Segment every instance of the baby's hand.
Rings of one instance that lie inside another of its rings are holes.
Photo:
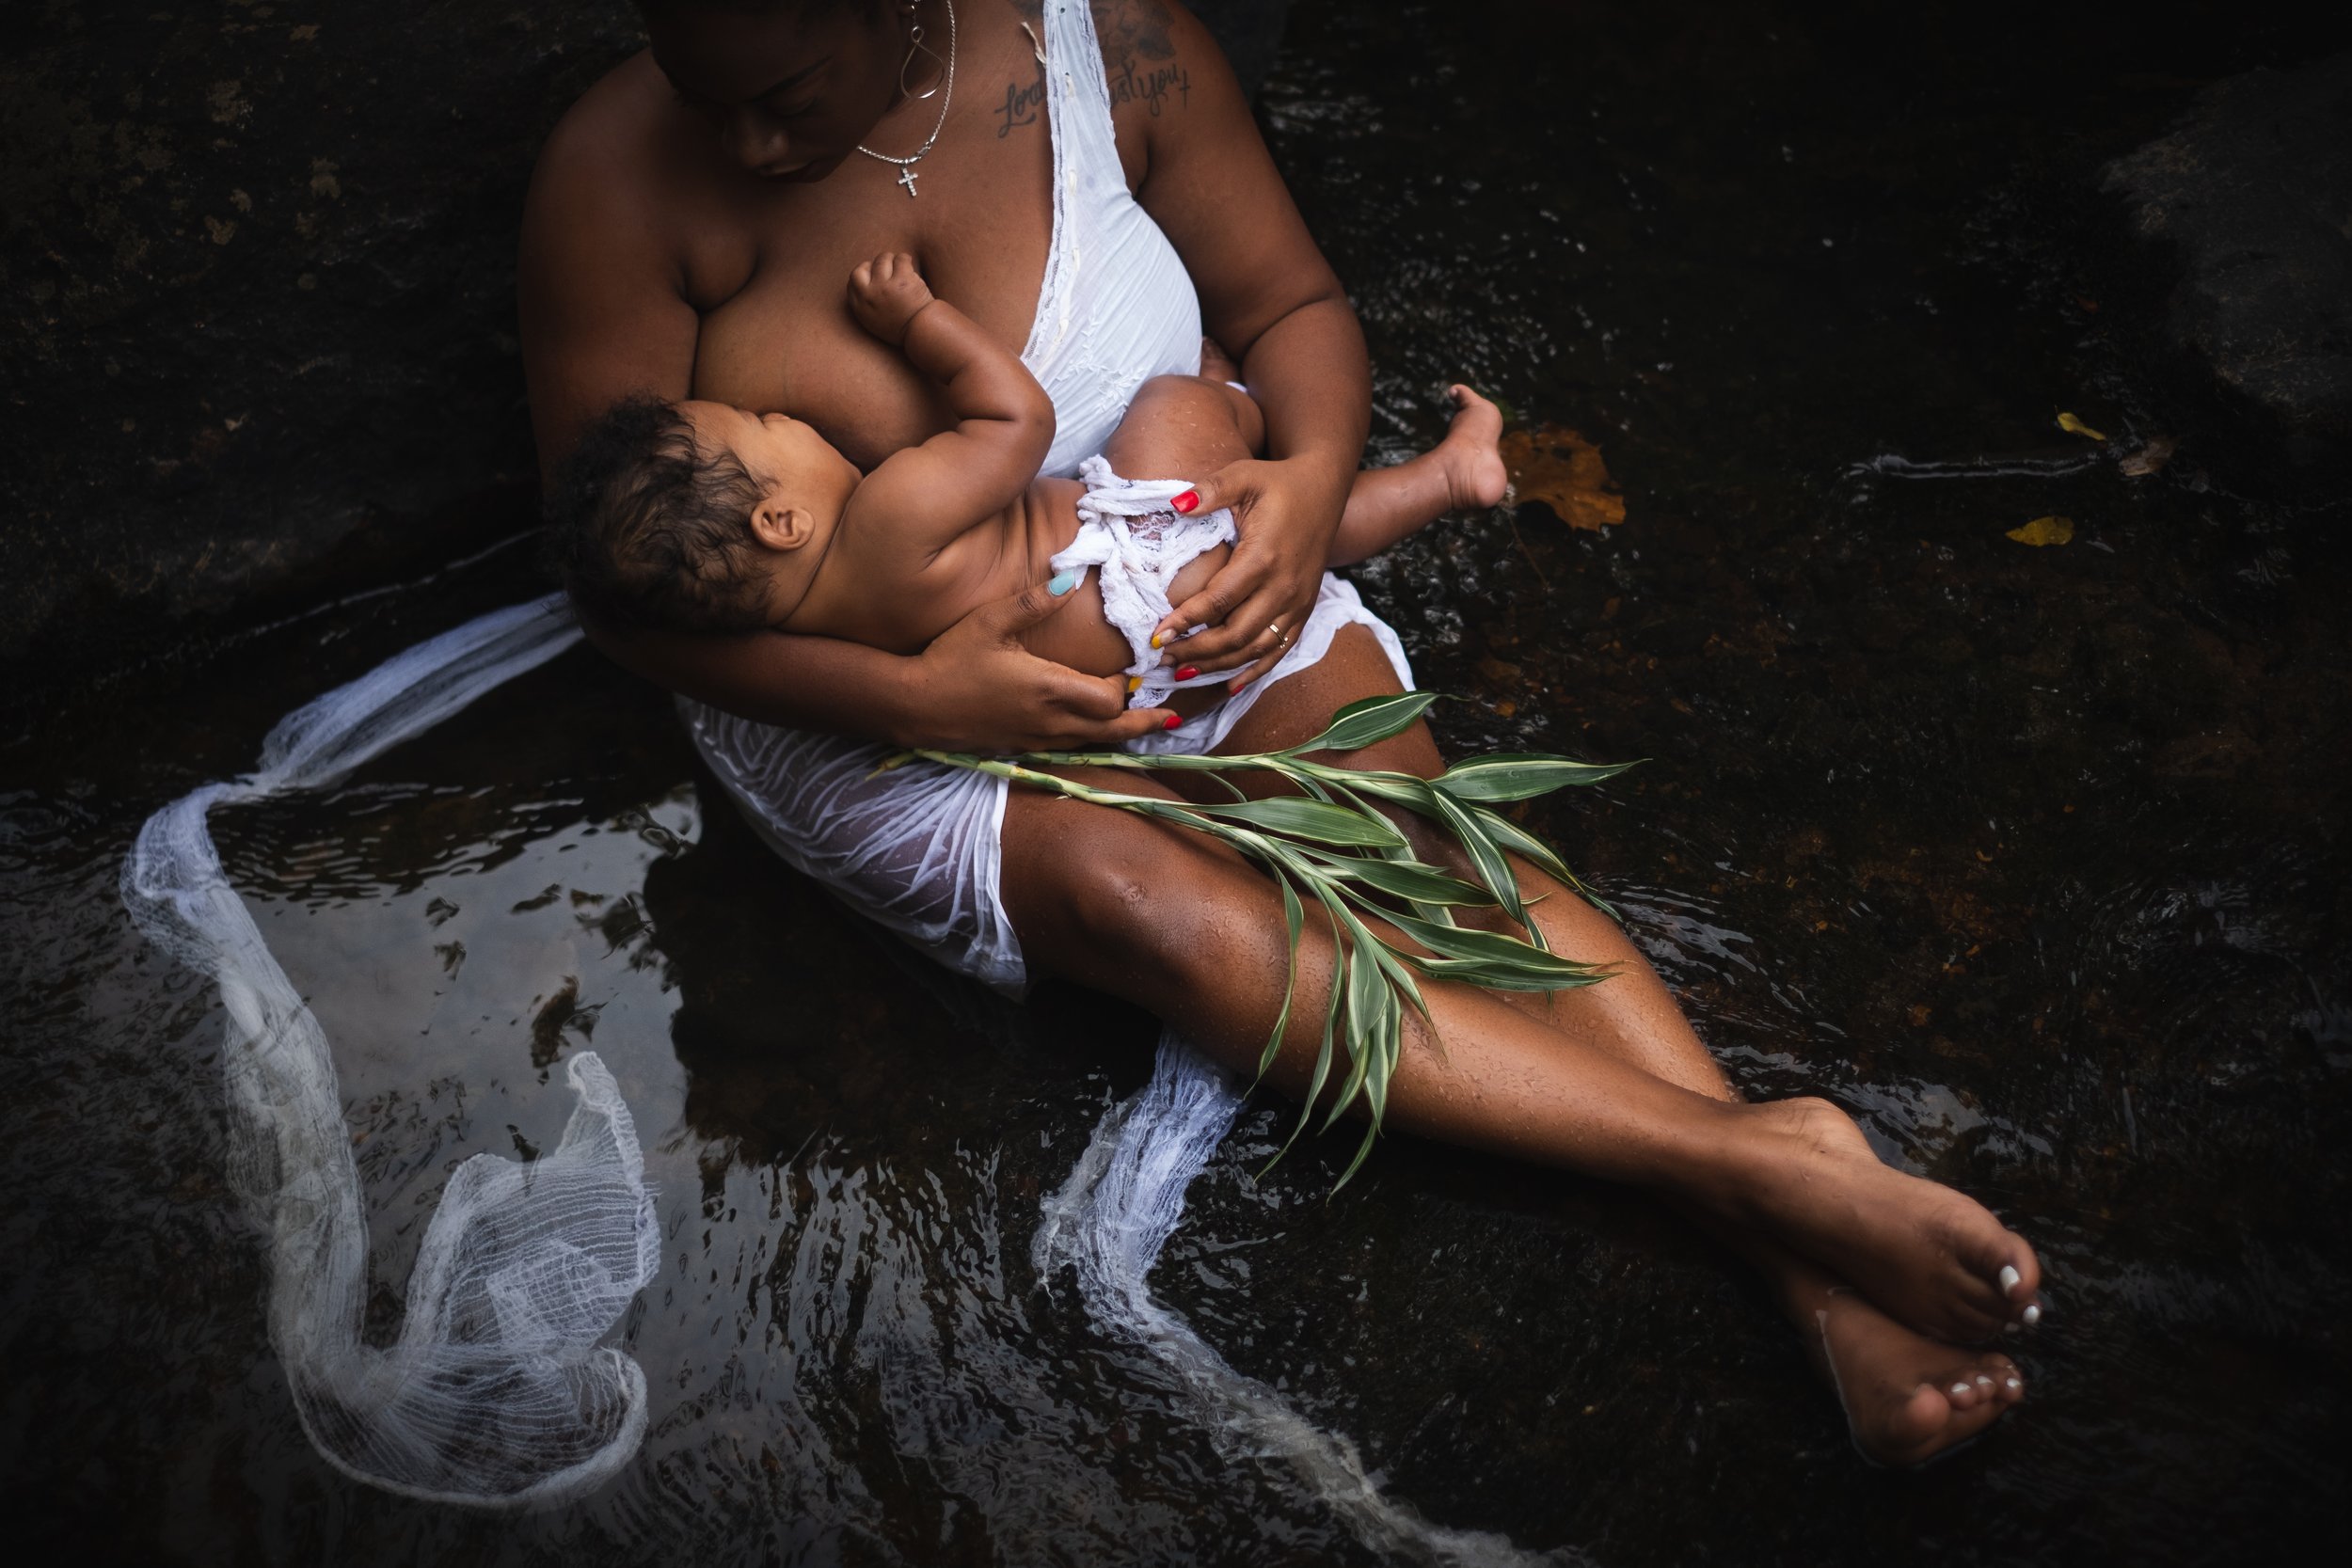
[[[902,345],[914,316],[934,298],[911,255],[892,251],[856,267],[849,284],[851,311],[864,329],[892,345]]]

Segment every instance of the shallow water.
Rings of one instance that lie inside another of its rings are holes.
[[[2032,1402],[1982,1443],[1918,1476],[1867,1470],[1755,1287],[1655,1209],[1597,1186],[1393,1140],[1336,1201],[1341,1141],[1253,1181],[1282,1113],[1253,1107],[1198,1184],[1154,1283],[1213,1346],[1356,1446],[1391,1495],[1435,1521],[1610,1564],[1732,1560],[2233,1560],[2344,1530],[2341,1493],[2352,1008],[2344,776],[2352,660],[2341,615],[2345,508],[2279,493],[2154,386],[2074,182],[2161,127],[2205,76],[2314,52],[2312,41],[2190,19],[2122,35],[2064,17],[1921,16],[1897,40],[1870,16],[1672,5],[1631,16],[1540,7],[1369,8],[1301,2],[1263,110],[1306,214],[1357,295],[1379,367],[1375,437],[1398,451],[1438,429],[1437,387],[1458,376],[1597,441],[1628,497],[1624,528],[1571,533],[1538,508],[1447,524],[1359,575],[1404,635],[1454,749],[1560,748],[1648,766],[1531,817],[1602,884],[1749,1092],[1829,1094],[1897,1161],[1978,1194],[2042,1249],[2053,1314],[2023,1353]],[[278,715],[424,635],[535,590],[519,550],[133,673],[11,745],[0,805],[0,911],[14,1087],[1,1115],[8,1374],[0,1461],[42,1532],[101,1560],[1326,1562],[1376,1558],[1279,1462],[1232,1450],[1149,1357],[1103,1337],[1028,1261],[1037,1218],[1106,1110],[1150,1072],[1151,1021],[1070,990],[1016,1008],[944,979],[775,865],[715,800],[660,695],[575,651],[322,795],[224,811],[215,827],[230,872],[335,1043],[389,1311],[441,1180],[466,1154],[548,1148],[570,1106],[557,1063],[593,1043],[632,1104],[660,1196],[665,1266],[625,1330],[656,1400],[644,1452],[617,1484],[563,1513],[490,1521],[369,1493],[326,1470],[302,1438],[262,1332],[260,1246],[225,1188],[215,998],[142,946],[113,890],[137,822],[188,787],[245,768]],[[2063,407],[2119,439],[2180,438],[2162,475],[2132,481],[2053,427]],[[2010,477],[1898,479],[1885,458],[2023,467]],[[2028,549],[2004,531],[2050,512],[2076,520],[2072,546]]]

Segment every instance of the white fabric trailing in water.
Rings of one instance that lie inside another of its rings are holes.
[[[222,1057],[230,1093],[232,1178],[269,1234],[269,1329],[305,1429],[324,1458],[354,1478],[413,1497],[485,1506],[554,1503],[600,1482],[634,1453],[646,1425],[644,1372],[623,1351],[597,1345],[659,1266],[659,1237],[632,1121],[610,1073],[592,1052],[571,1057],[566,1076],[580,1099],[557,1148],[528,1165],[480,1153],[453,1173],[419,1249],[397,1342],[381,1351],[361,1341],[369,1243],[361,1191],[328,1044],[224,874],[206,824],[210,807],[324,784],[571,646],[580,632],[559,595],[494,612],[417,646],[288,716],[269,734],[253,775],[197,789],[145,823],[121,877],[122,898],[148,939],[177,959],[216,977],[228,1017]]]
[[[1263,1383],[1234,1371],[1181,1317],[1152,1297],[1148,1274],[1182,1215],[1185,1193],[1237,1117],[1243,1099],[1223,1071],[1168,1031],[1162,1036],[1152,1080],[1144,1089],[1105,1115],[1064,1187],[1044,1203],[1031,1255],[1040,1276],[1052,1281],[1065,1265],[1073,1271],[1082,1302],[1101,1327],[1138,1344],[1169,1370],[1199,1404],[1224,1449],[1235,1457],[1283,1459],[1292,1466],[1313,1497],[1339,1515],[1359,1539],[1382,1554],[1446,1563],[1494,1564],[1576,1560],[1565,1553],[1531,1555],[1497,1534],[1445,1529],[1383,1496],[1349,1441],[1314,1427]]]
[[[379,1351],[360,1339],[369,1249],[363,1202],[328,1044],[225,876],[206,825],[211,807],[325,784],[566,649],[581,635],[560,594],[492,613],[421,644],[288,716],[269,734],[254,774],[196,790],[149,818],[122,872],[121,895],[145,935],[169,956],[216,977],[229,1021],[222,1056],[230,1092],[231,1178],[270,1235],[269,1327],[305,1430],[325,1459],[358,1480],[420,1499],[488,1506],[554,1504],[598,1485],[631,1457],[646,1430],[647,1394],[644,1371],[623,1351],[599,1344],[659,1268],[659,1235],[632,1120],[611,1075],[592,1052],[570,1057],[566,1074],[580,1099],[556,1148],[530,1164],[477,1154],[453,1172],[419,1250],[397,1342]],[[1229,1452],[1281,1459],[1360,1538],[1382,1552],[1446,1563],[1539,1561],[1499,1536],[1442,1529],[1382,1496],[1347,1440],[1318,1430],[1263,1384],[1233,1371],[1181,1318],[1152,1298],[1147,1275],[1182,1215],[1184,1193],[1232,1125],[1242,1100],[1219,1070],[1168,1034],[1148,1088],[1106,1116],[1063,1189],[1045,1204],[1032,1256],[1041,1276],[1073,1267],[1087,1309],[1104,1330],[1139,1345],[1176,1374]],[[1328,615],[1335,626],[1363,615],[1349,592]]]

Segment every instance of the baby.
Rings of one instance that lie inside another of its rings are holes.
[[[856,268],[849,287],[854,318],[938,387],[957,423],[864,474],[806,423],[711,403],[627,399],[589,428],[561,478],[549,510],[550,542],[566,586],[587,613],[616,626],[734,632],[769,628],[840,639],[912,654],[974,609],[1054,575],[1050,588],[1089,597],[1026,633],[1030,651],[1087,673],[1127,673],[1132,705],[1197,711],[1214,699],[1170,693],[1227,678],[1193,669],[1152,639],[1162,621],[1222,566],[1237,535],[1230,510],[1195,515],[1199,496],[1182,480],[1128,481],[1119,475],[1211,472],[1263,448],[1264,420],[1247,391],[1212,378],[1168,375],[1145,382],[1102,453],[1082,466],[1082,481],[1035,477],[1056,433],[1052,404],[1020,359],[926,286],[911,257],[893,252]],[[1357,478],[1333,543],[1329,565],[1359,562],[1415,531],[1450,508],[1494,505],[1504,487],[1495,405],[1458,386],[1451,431],[1433,451]]]

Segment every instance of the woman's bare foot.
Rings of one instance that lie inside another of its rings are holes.
[[[1472,511],[1489,508],[1501,503],[1508,484],[1508,473],[1497,449],[1503,420],[1495,404],[1466,386],[1456,384],[1447,389],[1455,408],[1448,434],[1431,452],[1448,480],[1449,511]]]
[[[1995,1351],[1973,1352],[1940,1343],[1905,1327],[1852,1290],[1840,1287],[1814,1310],[1815,1333],[1808,1337],[1808,1353],[1838,1398],[1857,1447],[1870,1460],[1891,1465],[1917,1465],[1977,1435],[2025,1397],[2024,1379],[2012,1361]]]
[[[1764,1224],[1791,1247],[1860,1289],[1877,1307],[1917,1332],[1951,1344],[1985,1339],[2010,1324],[2030,1325],[2039,1320],[2039,1264],[2030,1247],[1980,1205],[1950,1188],[1894,1170],[1881,1162],[1849,1117],[1825,1101],[1804,1099],[1742,1107],[1763,1123],[1777,1150],[1750,1167],[1722,1212]]]

